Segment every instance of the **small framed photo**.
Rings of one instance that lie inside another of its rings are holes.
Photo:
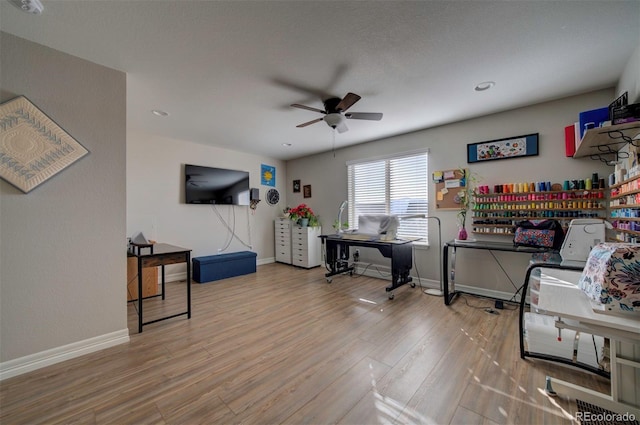
[[[303,194],[304,198],[310,198],[312,195],[311,189],[311,185],[305,185],[303,188]]]
[[[293,192],[295,193],[299,193],[301,190],[301,181],[299,180],[293,180]]]

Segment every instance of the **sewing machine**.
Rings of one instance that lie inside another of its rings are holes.
[[[527,271],[524,292],[531,279],[531,312],[525,313],[523,298],[520,308],[520,342],[521,358],[532,357],[570,364],[610,378],[610,391],[607,395],[547,376],[545,388],[546,393],[552,396],[558,391],[570,396],[621,414],[632,414],[640,418],[640,310],[637,305],[640,298],[635,288],[640,280],[638,268],[640,251],[638,245],[621,243],[598,243],[604,236],[606,222],[599,220],[581,219],[572,221],[561,251],[562,263],[558,264],[541,263],[531,265]],[[585,339],[592,340],[591,335],[595,337],[590,355],[599,362],[590,366],[580,359],[580,349],[578,345]],[[567,358],[552,351],[540,352],[531,348],[533,342],[546,349],[558,350],[565,342],[573,345],[574,359]],[[603,337],[609,340],[609,370],[599,364],[604,354],[604,345],[595,341]],[[536,324],[543,317],[554,327],[547,326],[546,330]],[[523,336],[526,331],[528,349],[524,348]],[[552,334],[557,331],[557,338]],[[535,272],[539,277],[533,278]]]
[[[576,284],[582,272],[576,271],[573,279],[567,280],[554,278],[553,273],[547,274],[545,265],[540,265],[542,269],[538,306],[545,314],[555,316],[555,326],[559,331],[564,330],[601,336],[609,339],[610,377],[610,393],[606,394],[583,388],[578,385],[547,376],[545,390],[550,395],[556,395],[556,391],[621,414],[631,413],[640,418],[640,388],[636,379],[640,374],[640,315],[626,315],[604,314],[595,309],[592,301]]]
[[[345,232],[341,235],[346,239],[363,240],[392,241],[396,239],[400,221],[398,216],[392,215],[360,215],[358,218],[358,228],[351,232]]]
[[[612,228],[611,224],[601,219],[575,219],[571,221],[561,248],[560,253],[564,264],[584,265],[593,247],[600,243],[605,241],[605,227]]]

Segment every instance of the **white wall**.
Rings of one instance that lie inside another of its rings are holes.
[[[0,102],[23,94],[88,149],[89,154],[27,194],[0,180],[0,359],[1,371],[52,360],[56,355],[71,356],[100,348],[99,344],[114,337],[120,342],[128,341],[126,302],[125,212],[126,78],[124,73],[103,67],[5,33],[0,33]]]
[[[498,183],[542,181],[562,182],[567,179],[580,179],[590,177],[593,172],[606,176],[612,169],[597,160],[566,158],[564,150],[564,127],[576,121],[580,112],[608,105],[614,97],[613,88],[448,125],[337,150],[334,157],[331,152],[288,161],[287,174],[290,180],[301,179],[303,184],[313,184],[313,197],[306,202],[320,214],[322,223],[329,229],[336,218],[339,205],[347,197],[346,176],[346,161],[426,148],[430,148],[429,165],[430,172],[462,167],[467,167],[481,179],[481,183],[491,186]],[[466,144],[539,132],[539,156],[470,164],[466,163]],[[481,287],[491,291],[513,293],[513,288],[488,252],[461,250],[458,255],[457,282]],[[435,223],[430,221],[430,250],[416,250],[416,260],[420,277],[439,281],[439,251]],[[496,253],[512,279],[518,286],[522,283],[529,256],[520,254]],[[443,241],[454,239],[457,231],[455,211],[440,211],[435,208],[434,184],[430,184],[430,215],[440,216],[442,223]],[[290,183],[287,187],[289,201],[293,206],[303,199],[291,193]],[[506,236],[472,236],[477,238],[510,241]],[[369,256],[376,262],[387,264],[386,260]]]
[[[640,103],[640,34],[639,36],[638,45],[628,62],[619,80],[616,92],[617,96],[621,95],[627,90],[629,98],[629,103]]]
[[[224,252],[251,250],[257,253],[259,263],[271,262],[274,258],[274,219],[280,215],[285,204],[286,167],[283,161],[185,141],[129,132],[127,147],[127,235],[131,236],[136,232],[142,231],[148,238],[192,249],[192,256],[214,255],[226,246],[231,234],[215,212],[215,208],[232,229],[235,216],[235,233],[242,242],[235,238]],[[254,213],[248,206],[206,205],[184,204],[184,164],[189,164],[250,171],[250,187],[260,189],[260,201]],[[272,187],[261,185],[261,164],[276,166],[276,188],[281,194],[281,202],[275,206],[270,206],[265,200],[265,192]],[[183,264],[166,268],[172,279],[183,278],[187,267]],[[251,245],[252,249],[244,245]]]

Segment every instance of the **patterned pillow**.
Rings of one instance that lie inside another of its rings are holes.
[[[605,306],[607,311],[623,311],[640,313],[640,245],[627,243],[600,243],[591,250],[585,267],[580,278],[578,285],[591,299]]]

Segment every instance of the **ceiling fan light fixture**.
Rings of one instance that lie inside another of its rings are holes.
[[[493,81],[486,81],[481,83],[480,83],[475,86],[474,90],[479,92],[488,90],[495,86],[496,83]]]
[[[344,120],[344,116],[338,113],[330,113],[332,114],[327,114],[324,118],[324,120],[330,127],[335,128],[341,124]]]

